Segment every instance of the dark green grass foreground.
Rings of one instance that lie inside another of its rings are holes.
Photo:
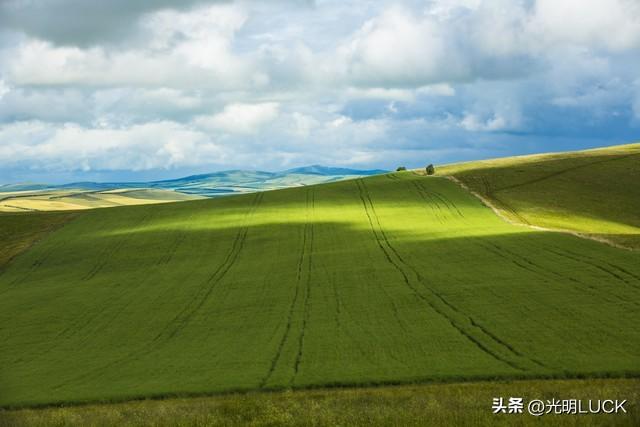
[[[375,426],[487,426],[578,426],[582,427],[623,426],[635,427],[640,425],[640,379],[593,379],[589,380],[533,380],[510,382],[493,382],[415,385],[346,389],[299,390],[268,393],[256,392],[208,397],[134,401],[119,403],[0,411],[0,427],[33,427],[72,426],[87,427],[116,426],[120,427],[161,426],[203,427],[208,426],[354,426],[370,427]],[[577,399],[583,402],[583,409],[587,408],[588,400],[612,400],[627,401],[624,406],[627,411],[614,414],[551,414],[538,417],[528,414],[525,408],[522,414],[492,414],[492,400],[496,397],[522,397],[526,403],[534,399],[551,400]]]
[[[640,254],[559,233],[542,232],[507,224],[457,185],[443,178],[424,178],[409,172],[318,186],[175,204],[104,209],[84,212],[12,261],[0,276],[0,405],[10,406],[275,388],[497,378],[640,375]]]

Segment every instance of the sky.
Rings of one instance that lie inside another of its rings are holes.
[[[313,164],[359,168],[411,167],[501,156],[596,147],[640,140],[640,0],[412,0],[400,1],[320,0],[225,1],[185,0],[1,0],[0,5],[0,183],[152,180],[229,169],[278,170]]]

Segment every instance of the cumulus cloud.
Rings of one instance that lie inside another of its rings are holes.
[[[556,1],[552,0],[536,0],[530,24],[533,33],[549,44],[574,44],[604,48],[617,51],[640,47],[640,3],[634,0],[591,0],[587,1],[573,0]]]
[[[0,162],[7,167],[28,162],[29,168],[53,171],[64,170],[81,170],[85,171],[107,169],[146,170],[156,168],[170,168],[174,166],[196,165],[208,162],[217,163],[224,159],[224,150],[205,134],[173,122],[156,122],[115,129],[95,128],[87,128],[71,124],[67,124],[58,127],[38,121],[20,122],[0,127],[0,140],[9,142],[0,145]]]
[[[0,84],[0,122],[10,122],[20,120],[30,120],[34,119],[55,122],[66,122],[72,120],[86,121],[91,119],[90,102],[82,91],[75,89],[59,89],[31,90],[18,87],[9,91],[8,87],[4,91]]]
[[[202,116],[196,118],[195,123],[200,126],[205,128],[218,129],[233,133],[252,134],[256,133],[261,127],[275,119],[278,115],[279,103],[269,102],[268,103],[252,104],[246,104],[236,103],[225,106],[224,110],[210,117]]]
[[[635,137],[640,121],[640,98],[637,84],[640,65],[640,4],[634,0],[430,0],[311,2],[307,0],[255,1],[185,0],[87,2],[78,0],[8,0],[0,3],[0,164],[3,170],[141,170],[256,165],[271,169],[307,163],[321,163],[392,167],[395,162],[408,163],[423,154],[434,159],[461,153],[480,155],[517,153],[520,147],[573,140],[577,147],[588,139],[614,143]],[[517,146],[515,137],[535,142]]]
[[[41,86],[45,85],[120,86],[198,88],[221,89],[250,88],[259,82],[259,72],[254,72],[249,62],[233,54],[231,46],[235,32],[241,28],[247,18],[241,8],[231,5],[203,7],[189,12],[161,11],[149,15],[142,24],[146,29],[149,39],[143,48],[134,45],[127,49],[110,49],[107,45],[84,48],[73,46],[57,46],[48,41],[36,39],[26,39],[13,50],[4,55],[11,58],[7,63],[5,73],[8,79],[18,85]]]
[[[410,102],[415,100],[419,96],[451,96],[455,95],[455,90],[450,84],[435,84],[420,87],[413,89],[389,88],[372,87],[372,88],[349,87],[347,93],[350,97],[360,99],[377,99],[395,101],[401,101]]]
[[[95,1],[77,0],[6,0],[0,3],[0,26],[14,29],[57,44],[80,46],[92,45],[100,42],[117,40],[130,36],[138,19],[145,14],[161,9],[187,9],[195,5],[205,3],[218,3],[222,1],[186,0],[138,0],[134,1],[124,0]]]
[[[465,113],[463,118],[460,122],[460,126],[464,129],[470,131],[493,131],[506,129],[507,124],[506,119],[497,113],[486,119],[481,119],[478,115],[471,113]]]
[[[354,164],[362,160],[368,144],[383,139],[389,124],[383,121],[355,122],[347,117],[332,114],[322,122],[298,113],[291,113],[278,118],[272,113],[277,110],[277,105],[243,106],[233,105],[224,110],[231,115],[239,111],[247,117],[251,115],[256,126],[270,114],[269,120],[275,120],[273,133],[257,141],[243,139],[247,128],[235,128],[236,124],[244,127],[246,123],[232,118],[231,122],[220,121],[224,128],[211,131],[198,126],[167,121],[151,122],[115,128],[107,127],[87,127],[68,123],[60,126],[42,121],[21,121],[0,126],[0,164],[8,170],[21,167],[40,172],[121,170],[138,171],[195,167],[214,164],[218,165],[231,164],[237,167],[245,163],[266,167],[270,162],[279,161],[285,163],[303,158],[309,161],[315,158],[342,164]],[[265,141],[271,143],[280,138],[287,140],[275,150],[270,144],[262,146]],[[340,153],[339,162],[334,161],[334,153]],[[300,138],[310,138],[301,145]]]
[[[420,14],[401,6],[393,6],[367,22],[345,43],[338,50],[344,62],[344,71],[350,79],[361,85],[375,85],[385,87],[416,87],[440,83],[464,82],[482,78],[502,78],[526,75],[530,70],[531,58],[530,43],[526,29],[527,15],[523,3],[498,0],[493,0],[486,2],[453,2],[444,8],[442,2],[437,2]]]
[[[5,80],[0,80],[0,100],[8,93],[10,92],[10,88],[9,87],[4,81]]]
[[[466,73],[465,66],[455,50],[450,50],[445,36],[436,22],[426,17],[416,18],[408,11],[398,6],[386,11],[381,15],[365,23],[349,42],[340,48],[340,54],[345,57],[346,72],[350,78],[361,84],[388,87],[420,86],[431,83],[442,82],[445,72],[453,79],[457,80]]]

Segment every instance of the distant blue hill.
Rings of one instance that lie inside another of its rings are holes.
[[[146,182],[114,182],[108,183],[86,182],[77,182],[60,185],[26,184],[11,184],[0,186],[0,192],[7,191],[23,191],[65,189],[74,189],[90,191],[100,191],[127,188],[150,188],[170,190],[209,197],[239,193],[243,193],[331,182],[345,179],[386,173],[386,170],[362,170],[311,165],[277,172],[234,170],[195,175],[174,179]]]
[[[364,176],[380,174],[388,172],[389,171],[375,169],[373,170],[359,170],[344,168],[328,167],[317,165],[312,165],[310,166],[302,167],[291,169],[281,172],[281,174],[310,174],[326,176],[336,176],[340,175],[351,176],[355,175]]]
[[[15,184],[6,184],[0,185],[0,192],[6,192],[25,191],[44,190],[52,188],[52,186],[44,184],[22,183],[17,183]]]

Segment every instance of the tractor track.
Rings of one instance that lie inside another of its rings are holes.
[[[359,179],[355,180],[360,192],[360,197],[368,217],[369,223],[380,248],[388,261],[402,276],[406,285],[411,289],[415,297],[425,302],[436,312],[451,324],[461,335],[465,337],[485,353],[497,360],[517,370],[528,371],[527,365],[545,366],[534,360],[512,351],[512,346],[505,346],[503,340],[494,340],[495,335],[485,333],[486,329],[478,327],[478,322],[455,307],[440,294],[427,285],[418,271],[404,260],[390,243],[382,227],[364,182]],[[455,320],[455,315],[462,317],[473,327],[480,332],[478,337],[460,325],[460,320]],[[431,297],[422,294],[404,269],[410,270],[417,280]],[[502,348],[501,354],[490,348],[490,346]]]
[[[590,284],[579,280],[573,277],[542,266],[536,263],[530,259],[489,241],[483,238],[484,243],[479,241],[475,242],[486,250],[508,261],[510,261],[519,267],[532,273],[540,277],[544,277],[548,279],[559,279],[571,282],[575,288],[581,291],[588,290],[592,295],[610,303],[615,304],[620,302],[637,304],[637,303],[629,301],[614,294],[604,295],[600,289]],[[613,301],[609,296],[612,297],[619,301]],[[546,280],[545,283],[551,283]]]
[[[279,342],[274,356],[271,361],[268,371],[259,384],[259,388],[264,388],[274,373],[278,365],[283,353],[284,347],[289,338],[294,320],[294,313],[300,297],[302,286],[307,291],[303,305],[303,326],[298,341],[298,349],[294,366],[294,375],[289,382],[292,382],[297,372],[301,356],[301,345],[304,338],[304,317],[306,316],[308,301],[311,261],[310,255],[307,257],[308,246],[312,246],[312,231],[309,229],[313,227],[309,222],[308,217],[304,225],[302,236],[302,249],[297,263],[296,274],[296,284],[293,298],[288,311],[285,326],[285,330]],[[309,191],[314,191],[307,189],[305,205],[308,213],[309,205]],[[305,261],[307,261],[308,270],[306,275],[304,271]],[[306,278],[306,284],[302,283]]]
[[[330,284],[333,297],[335,301],[334,319],[337,333],[341,333],[349,339],[361,356],[372,364],[376,362],[370,357],[370,353],[361,346],[358,340],[350,330],[349,331],[348,325],[354,325],[364,330],[359,320],[351,315],[348,309],[348,304],[344,304],[341,299],[338,289],[337,281],[334,273],[330,273],[326,265],[321,263],[321,267]],[[339,318],[348,316],[349,320],[343,324]]]
[[[537,178],[533,179],[523,182],[502,187],[495,190],[496,191],[500,191],[509,190],[520,187],[540,182],[566,173],[600,164],[621,160],[635,156],[639,155],[635,153],[620,156],[616,156],[612,158],[608,158],[586,163],[563,169],[559,171],[553,172],[542,177]]]
[[[395,266],[394,262],[393,262],[384,249],[379,239],[377,233],[373,227],[373,222],[370,213],[368,209],[363,195],[363,191],[362,186],[365,184],[361,184],[361,179],[355,180],[358,189],[360,198],[365,208],[365,213],[376,238],[376,242],[385,255],[387,259],[391,264]],[[393,299],[386,290],[383,285],[381,288],[390,303],[392,309],[393,315],[398,325],[402,330],[406,332],[407,328],[402,324],[404,323],[400,315],[400,312],[397,305]],[[405,277],[405,281],[409,279]]]
[[[307,219],[305,225],[305,236],[304,240],[305,246],[308,242],[308,249],[303,249],[303,255],[300,260],[298,280],[302,278],[303,274],[302,269],[302,262],[304,262],[304,255],[306,252],[306,273],[303,280],[305,284],[305,294],[303,306],[303,315],[302,324],[298,340],[298,349],[294,365],[294,372],[289,384],[293,384],[299,372],[299,368],[303,354],[305,334],[310,313],[311,276],[313,261],[314,235],[313,214],[315,207],[315,195],[313,189],[307,191]]]
[[[157,335],[154,340],[158,340],[164,335],[168,335],[166,339],[171,339],[188,325],[196,312],[203,306],[217,286],[222,280],[233,266],[243,248],[249,228],[249,220],[258,208],[263,198],[264,193],[258,192],[254,198],[251,205],[246,214],[244,219],[244,223],[237,232],[232,246],[225,259],[211,275],[205,281],[200,289],[187,305],[170,321],[166,328]]]
[[[610,262],[582,254],[579,254],[572,251],[557,247],[555,248],[558,249],[564,252],[564,253],[590,260],[596,262],[601,262],[618,271],[622,274],[624,274],[632,278],[636,281],[640,282],[640,276],[631,272],[624,268]]]
[[[238,231],[231,250],[223,262],[209,278],[204,284],[208,286],[203,295],[197,294],[184,309],[165,326],[153,339],[150,343],[96,368],[90,370],[76,377],[63,382],[51,388],[56,390],[61,388],[68,384],[81,381],[92,378],[98,378],[109,368],[120,364],[128,360],[148,354],[154,349],[158,348],[161,344],[172,338],[189,323],[190,319],[195,313],[204,303],[206,298],[212,293],[213,289],[229,270],[237,258],[249,228],[248,221],[258,207],[263,197],[263,192],[258,192],[254,198],[250,207],[245,216],[243,225]],[[198,297],[200,300],[197,304],[193,304]],[[178,321],[180,321],[174,328],[170,328]]]
[[[582,256],[572,255],[565,251],[560,252],[551,248],[547,248],[547,251],[556,255],[566,258],[585,265],[588,265],[596,269],[601,271],[620,282],[624,283],[629,286],[636,289],[640,290],[640,286],[628,280],[620,274],[617,273],[611,269],[603,267],[603,266],[594,262],[588,261]],[[633,277],[636,276],[629,274]]]
[[[446,224],[446,221],[442,215],[443,211],[439,201],[432,196],[429,192],[412,180],[411,183],[414,187],[420,197],[430,209],[435,218],[442,224]]]
[[[443,204],[445,208],[451,212],[455,212],[459,217],[464,218],[464,214],[460,211],[458,207],[445,196],[438,192],[433,190],[429,190],[424,187],[421,182],[412,179],[412,183],[417,190],[424,193],[429,195],[435,203],[439,202]]]
[[[115,254],[119,253],[134,233],[130,232],[123,236],[119,237],[117,241],[111,246],[107,245],[102,252],[100,257],[100,261],[96,264],[83,276],[81,280],[88,281],[92,279],[100,273],[113,258]],[[147,214],[141,217],[140,221],[136,225],[136,227],[140,227],[148,223],[153,216],[153,211],[149,210]]]

